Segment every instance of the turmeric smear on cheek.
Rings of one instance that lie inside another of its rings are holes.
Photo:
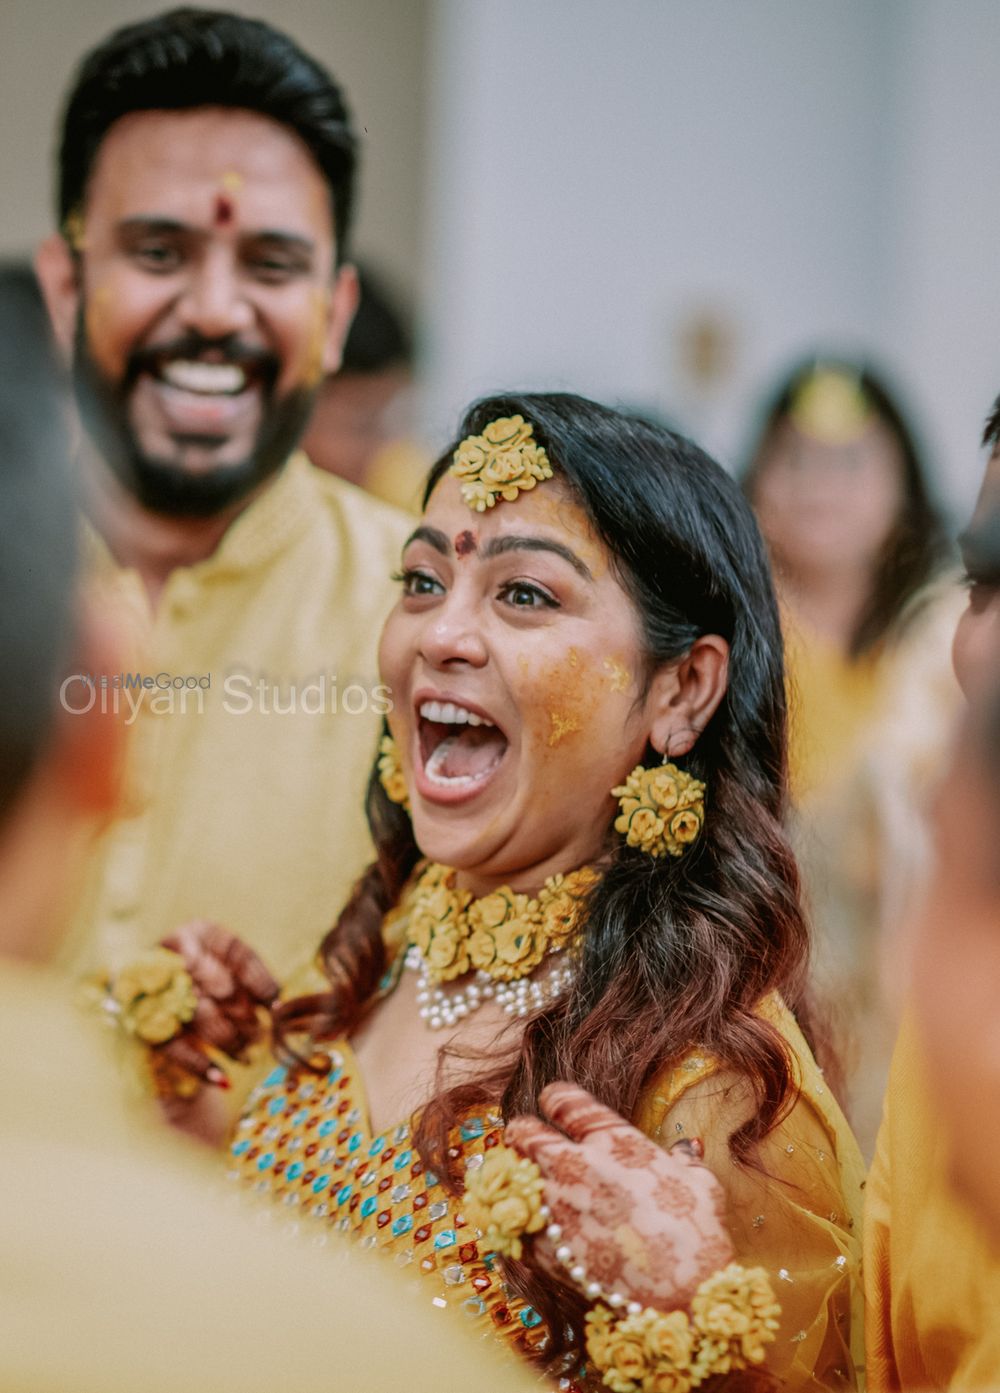
[[[305,354],[303,377],[303,383],[308,389],[317,386],[324,374],[324,366],[323,362],[326,336],[329,303],[327,293],[316,288],[312,293],[312,302],[313,318],[308,345]]]
[[[549,718],[551,727],[548,740],[548,746],[553,747],[561,742],[566,736],[579,731],[581,727],[579,719],[571,714],[554,711],[549,711]]]
[[[88,346],[99,367],[110,377],[117,377],[125,367],[121,355],[112,351],[106,341],[109,313],[112,303],[112,292],[109,285],[100,285],[86,298],[85,319]]]
[[[608,674],[608,679],[611,691],[619,693],[627,692],[632,680],[632,676],[629,670],[618,660],[614,658],[608,658],[603,661],[603,667]]]

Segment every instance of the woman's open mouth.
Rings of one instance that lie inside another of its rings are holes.
[[[423,699],[416,702],[419,756],[415,770],[418,792],[430,802],[457,803],[478,795],[490,783],[503,762],[509,743],[501,728],[482,711],[451,700]]]

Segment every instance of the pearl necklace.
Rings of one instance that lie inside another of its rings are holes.
[[[540,980],[527,976],[510,983],[497,982],[486,972],[477,970],[465,986],[448,991],[432,981],[425,958],[417,946],[411,944],[405,954],[404,965],[417,973],[417,998],[419,1015],[430,1029],[436,1030],[453,1025],[473,1012],[487,1000],[494,999],[509,1017],[524,1017],[541,1009],[556,999],[572,986],[578,971],[573,955],[567,954],[564,962],[554,962],[546,976]]]

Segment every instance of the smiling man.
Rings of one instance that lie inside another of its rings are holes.
[[[78,900],[64,958],[67,967],[115,966],[191,917],[215,918],[246,937],[282,977],[310,951],[368,856],[362,794],[387,696],[378,684],[374,642],[392,598],[389,579],[407,523],[400,515],[293,454],[321,380],[336,367],[357,299],[357,275],[345,259],[355,174],[356,144],[341,93],[328,73],[281,32],[236,15],[183,8],[116,32],[83,61],[68,100],[59,155],[59,230],[41,248],[36,263],[57,336],[72,360],[74,385],[87,435],[81,455],[93,582],[125,618],[132,647],[122,674],[86,674],[64,688],[64,706],[82,713],[96,702],[119,706],[132,728],[132,785],[125,815],[106,831]]]

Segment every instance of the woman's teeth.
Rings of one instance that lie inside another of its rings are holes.
[[[426,701],[419,707],[419,715],[424,719],[441,724],[463,724],[492,727],[495,723],[465,708],[449,702]]]
[[[185,391],[207,395],[235,395],[245,389],[247,379],[243,369],[235,364],[185,360],[172,360],[162,366],[160,375],[168,384]]]

